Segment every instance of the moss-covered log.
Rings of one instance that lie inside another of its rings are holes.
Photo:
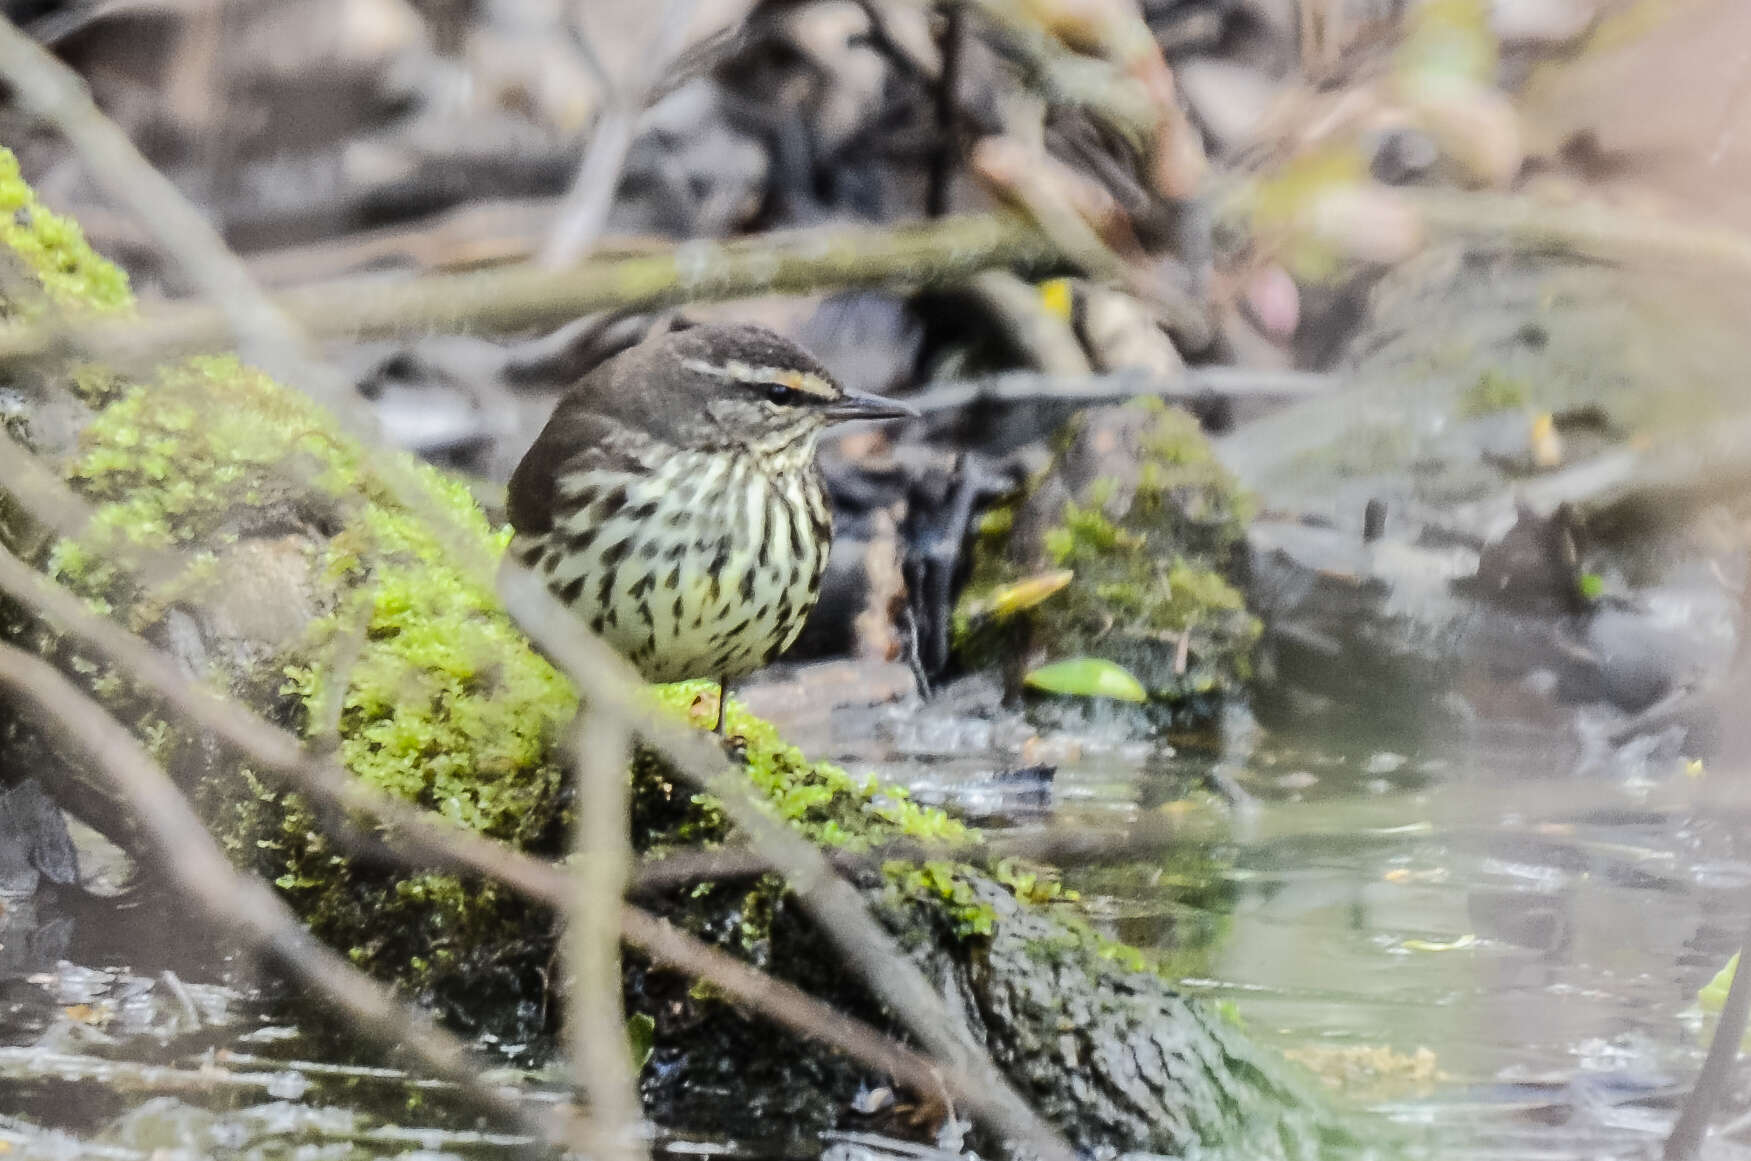
[[[199,359],[135,383],[87,370],[23,392],[10,423],[94,509],[78,538],[55,540],[6,507],[0,533],[68,587],[176,655],[190,671],[338,755],[357,778],[529,852],[558,854],[576,809],[557,746],[576,706],[572,689],[526,642],[491,594],[461,574],[416,516],[398,507],[373,471],[373,452],[344,437],[316,406],[230,359]],[[1339,1137],[1287,1067],[1082,922],[1050,876],[1005,865],[893,865],[860,884],[911,954],[927,966],[1014,1080],[1076,1143],[1089,1147],[1185,1152],[1226,1145],[1249,1157],[1318,1155]],[[548,990],[554,947],[553,917],[500,886],[366,860],[336,845],[331,818],[169,719],[118,675],[82,657],[24,610],[10,609],[6,628],[80,676],[145,739],[186,788],[239,864],[273,881],[313,929],[367,969],[466,1026],[537,1044],[555,1016]],[[677,1127],[749,1129],[751,1116],[782,1112],[784,1131],[804,1135],[836,1122],[866,1075],[830,1050],[784,1043],[762,1022],[634,958],[627,970],[628,1007],[654,1017],[658,1044],[644,1083],[654,1114]],[[732,708],[730,727],[746,741],[747,773],[779,814],[814,840],[857,848],[899,837],[969,840],[963,826],[895,791],[805,758],[763,723]],[[689,930],[880,1024],[892,1025],[770,877],[751,884],[706,884],[666,900],[666,912]],[[646,754],[632,766],[635,840],[641,850],[734,840],[721,812]],[[30,205],[41,246],[1,237],[55,298],[62,275],[118,286],[72,230]],[[489,526],[465,490],[432,475],[428,483],[483,545],[502,548],[505,532]],[[711,712],[702,686],[658,689],[673,713]],[[83,302],[125,310],[125,296],[92,292]],[[51,396],[72,422],[47,424]]]

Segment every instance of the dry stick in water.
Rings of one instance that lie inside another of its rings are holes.
[[[642,1107],[629,1049],[622,995],[619,921],[632,854],[629,841],[630,797],[626,773],[631,757],[631,737],[623,725],[608,714],[585,708],[581,710],[573,747],[578,784],[575,799],[573,894],[565,930],[566,963],[570,971],[566,1030],[575,1083],[589,1097],[593,1138],[574,1142],[577,1152],[614,1161],[635,1161],[649,1155],[640,1132]]]
[[[549,1139],[552,1131],[503,1090],[480,1081],[483,1066],[472,1059],[468,1048],[421,1013],[399,1002],[387,988],[370,980],[308,933],[277,894],[261,881],[238,874],[171,779],[153,762],[138,740],[50,664],[11,645],[0,644],[0,685],[31,706],[43,723],[89,755],[95,768],[137,812],[142,829],[150,835],[166,867],[187,894],[215,922],[236,933],[335,1004],[373,1041],[400,1045],[435,1075],[456,1084],[474,1103],[541,1140]]]
[[[193,723],[235,747],[267,772],[319,800],[373,817],[389,829],[392,846],[436,866],[497,878],[527,897],[566,913],[577,903],[573,876],[562,868],[531,857],[373,789],[335,765],[312,756],[294,736],[186,678],[167,655],[91,611],[80,600],[0,550],[0,589],[141,682]],[[634,907],[621,911],[621,934],[629,944],[684,974],[707,980],[731,999],[797,1033],[835,1047],[922,1095],[946,1089],[957,1098],[971,1104],[972,1080],[949,1069],[941,1069],[867,1025]],[[0,486],[11,487],[14,464],[0,457]]]

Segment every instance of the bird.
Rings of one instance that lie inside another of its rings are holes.
[[[832,538],[832,510],[816,457],[819,436],[832,423],[917,416],[901,401],[845,390],[821,363],[795,343],[760,325],[721,324],[666,331],[618,354],[588,372],[562,396],[547,424],[517,465],[506,488],[512,557],[539,576],[553,594],[652,683],[714,678],[720,693],[715,733],[723,735],[728,684],[772,661],[796,639],[818,598]]]

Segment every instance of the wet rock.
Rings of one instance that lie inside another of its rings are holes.
[[[1072,570],[1069,586],[988,634],[964,636],[959,648],[967,664],[1000,663],[1014,690],[1023,672],[1045,661],[1093,655],[1114,662],[1137,676],[1155,710],[1167,718],[1207,716],[1247,679],[1259,626],[1232,583],[1247,507],[1211,454],[1193,418],[1152,399],[1086,413],[1072,423],[1049,470],[1030,484],[1019,499],[984,516],[973,573],[959,606],[963,614],[998,587],[1051,570]]]
[[[1353,715],[1375,730],[1421,726],[1460,672],[1467,604],[1452,594],[1451,583],[1474,572],[1477,554],[1464,548],[1424,549],[1392,541],[1367,543],[1349,531],[1289,522],[1259,521],[1249,528],[1248,602],[1265,623],[1258,660],[1254,702],[1261,719],[1278,726],[1292,720],[1335,720]]]
[[[0,897],[0,981],[21,981],[50,969],[68,953],[74,931],[72,918],[62,913],[55,901],[39,896]],[[0,1028],[24,1033],[47,1026],[55,1016],[52,1004],[44,997],[22,988],[0,988]]]
[[[1320,1155],[1346,1136],[1341,1127],[1320,1125],[1323,1142],[1309,1138],[1310,1124],[1278,1110],[1302,1100],[1301,1082],[1271,1069],[1220,1020],[1185,1021],[1197,1009],[1159,977],[1116,970],[1077,957],[1069,942],[999,892],[980,889],[979,898],[1000,916],[1003,935],[965,968],[940,967],[947,987],[959,994],[972,1019],[989,1025],[993,1058],[1007,1067],[1044,1058],[1054,1062],[1049,1067],[1024,1067],[1013,1073],[1025,1098],[1082,1149],[1107,1141],[1129,1141],[1152,1152],[1183,1155],[1223,1125],[1237,1156]],[[1102,1079],[1092,1084],[1062,1079],[1097,1064]],[[1254,1078],[1247,1091],[1229,1084],[1221,1075],[1231,1070]]]
[[[1462,583],[1462,588],[1483,599],[1526,611],[1556,614],[1579,613],[1587,606],[1580,585],[1580,532],[1573,510],[1564,505],[1547,518],[1524,508],[1517,523],[1503,536],[1485,546],[1479,556],[1477,572]]]
[[[43,882],[65,886],[75,885],[79,878],[78,858],[62,811],[34,779],[28,779],[0,792],[0,897],[30,897]]]
[[[917,687],[911,668],[899,660],[883,663],[861,658],[774,667],[735,689],[734,694],[753,713],[772,722],[792,743],[810,752],[832,752],[846,726],[844,715],[869,714],[914,697]]]

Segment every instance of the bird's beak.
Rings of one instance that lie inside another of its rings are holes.
[[[827,404],[823,410],[826,420],[831,423],[853,420],[869,420],[903,418],[916,418],[920,415],[915,409],[899,401],[869,394],[847,392],[839,398]]]

